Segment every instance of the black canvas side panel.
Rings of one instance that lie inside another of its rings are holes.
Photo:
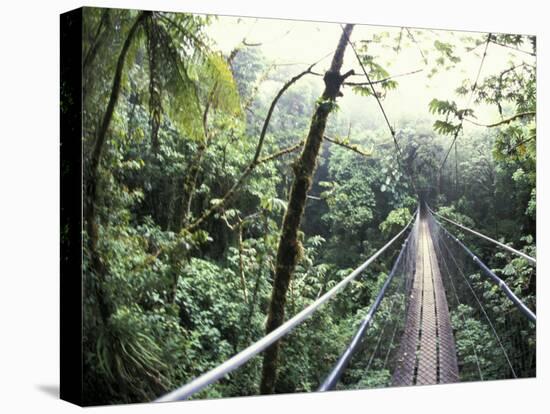
[[[82,161],[81,157],[82,143],[81,128],[82,122],[82,77],[81,68],[82,46],[82,8],[60,15],[60,18],[60,187],[60,232],[60,353],[60,398],[76,404],[82,405],[82,247]]]

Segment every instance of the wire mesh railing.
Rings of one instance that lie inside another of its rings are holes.
[[[536,374],[536,316],[526,304],[533,305],[532,292],[521,291],[521,284],[513,283],[508,286],[509,279],[502,280],[436,219],[428,208],[424,216],[434,245],[430,248],[430,261],[437,264],[442,278],[453,333],[454,337],[453,355],[457,354],[460,381],[530,377]],[[388,256],[384,268],[391,269],[387,274],[373,270],[369,275],[370,291],[369,300],[349,335],[351,341],[337,360],[335,352],[322,364],[318,375],[323,375],[323,364],[333,367],[324,378],[318,377],[319,391],[339,389],[383,387],[393,385],[393,375],[400,360],[402,341],[404,337],[417,265],[420,228],[420,214],[415,214],[414,225],[412,219],[400,232],[360,266],[276,330],[261,338],[228,360],[187,384],[162,397],[158,401],[169,401],[185,399],[220,379],[258,355],[271,344],[289,333],[304,322],[325,303],[361,274],[385,251],[399,239],[406,236],[398,252]]]
[[[446,229],[432,214],[428,214],[428,221],[447,296],[458,356],[461,381],[530,377],[536,375],[536,315],[524,304],[529,302],[530,293],[522,290],[519,284],[499,277],[464,245],[461,241]]]
[[[277,328],[221,364],[186,384],[158,398],[155,402],[166,402],[171,401],[184,400],[199,392],[208,386],[218,381],[255,357],[271,345],[291,332],[308,319],[323,305],[338,294],[351,282],[357,278],[376,260],[398,240],[402,237],[411,226],[418,214],[416,212],[404,228],[382,247],[378,250],[363,263],[329,290],[306,307]]]
[[[392,375],[395,367],[396,357],[406,320],[406,313],[413,281],[416,257],[419,221],[418,216],[414,225],[406,239],[388,275],[381,279],[382,284],[377,296],[373,298],[364,317],[359,321],[359,325],[349,344],[324,380],[318,390],[325,391],[336,389],[381,387],[391,385]]]

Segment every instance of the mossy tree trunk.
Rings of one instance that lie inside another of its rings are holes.
[[[282,229],[278,247],[274,282],[265,333],[269,333],[284,323],[286,295],[297,260],[300,248],[297,236],[305,206],[306,199],[312,180],[328,117],[335,105],[336,98],[341,95],[340,88],[345,79],[354,72],[350,71],[343,75],[340,72],[347,43],[353,29],[353,25],[346,25],[340,38],[329,70],[324,74],[325,89],[317,105],[311,121],[309,132],[300,156],[293,165],[294,178],[289,198],[287,211],[284,217]],[[274,392],[276,379],[279,348],[279,340],[264,352],[262,377],[260,389],[261,394],[269,394]]]

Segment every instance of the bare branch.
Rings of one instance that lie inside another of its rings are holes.
[[[366,157],[370,157],[372,154],[372,152],[368,152],[360,147],[360,146],[353,144],[349,144],[341,140],[335,138],[331,138],[325,135],[324,139],[332,143],[343,147],[356,153]]]
[[[263,145],[268,126],[275,107],[277,103],[280,98],[289,87],[296,82],[301,78],[307,74],[310,74],[313,67],[316,63],[312,64],[314,65],[309,66],[306,70],[295,76],[285,83],[273,100],[271,104],[266,117],[261,131],[259,140],[254,157],[252,161],[252,165],[258,161]]]
[[[278,158],[286,154],[290,153],[299,149],[303,146],[304,142],[303,140],[292,146],[282,149],[279,151],[263,158],[259,159],[257,163],[260,164],[268,162]]]
[[[419,69],[412,71],[390,76],[386,78],[374,81],[368,82],[344,82],[344,85],[349,86],[368,86],[371,84],[378,84],[383,83],[395,78],[411,75],[418,73],[423,71],[423,69]]]
[[[232,231],[234,231],[237,226],[241,223],[240,219],[240,217],[238,222],[232,225],[233,224],[230,224],[224,212],[224,213],[220,215],[220,217],[225,223],[228,228]]]
[[[260,160],[260,157],[268,127],[275,107],[280,98],[288,88],[302,77],[311,73],[311,70],[316,63],[314,63],[304,71],[295,76],[284,84],[273,100],[271,104],[265,119],[253,159],[243,172],[241,176],[237,181],[225,194],[220,201],[212,206],[207,210],[197,219],[192,223],[183,230],[190,231],[194,229],[224,205],[232,197],[258,164]],[[271,156],[267,158],[273,159]]]
[[[375,85],[380,84],[386,82],[395,78],[402,77],[415,74],[423,71],[425,69],[418,69],[412,71],[398,74],[387,77],[379,80],[368,82],[343,82],[343,85],[348,86],[368,86],[371,84]],[[320,73],[312,71],[311,74],[319,77],[323,77],[324,75]],[[365,75],[359,74],[353,74],[360,77]]]
[[[533,136],[531,137],[521,141],[510,148],[508,149],[507,153],[508,155],[512,153],[514,150],[523,145],[534,140],[535,140],[536,137]]]
[[[243,45],[249,47],[258,47],[262,45],[262,43],[250,43],[245,39],[243,39],[242,42]]]
[[[507,124],[515,120],[520,118],[533,116],[537,115],[535,111],[528,111],[526,112],[518,113],[510,117],[495,123],[489,124],[484,124],[476,122],[471,119],[467,118],[463,119],[470,123],[478,126],[490,128],[499,126],[505,124]]]

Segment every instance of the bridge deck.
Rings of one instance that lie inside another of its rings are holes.
[[[413,285],[411,290],[406,323],[397,356],[397,363],[392,379],[393,385],[421,385],[457,382],[459,379],[455,345],[449,315],[448,306],[434,247],[428,224],[424,216],[421,216],[419,225],[418,244],[416,256],[416,266]]]

